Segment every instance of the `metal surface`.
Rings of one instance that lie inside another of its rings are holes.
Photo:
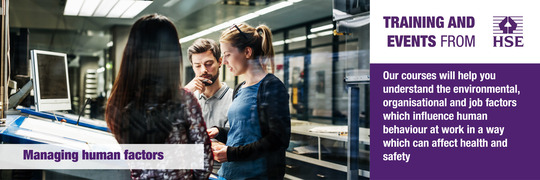
[[[27,97],[32,89],[33,89],[33,85],[32,81],[28,81],[18,92],[12,95],[9,99],[9,106],[8,110],[13,109],[23,101],[25,97]]]
[[[8,61],[9,63],[8,54],[8,46],[9,44],[7,36],[9,31],[9,0],[2,0],[2,12],[1,45],[1,69],[0,86],[1,90],[0,91],[0,95],[1,107],[2,109],[0,113],[0,125],[4,127],[6,120],[6,114],[8,103],[8,76],[9,78],[8,71]]]
[[[366,69],[354,69],[346,72],[345,81],[348,83],[356,83],[369,82],[370,80],[370,70]]]
[[[358,167],[359,145],[358,141],[359,137],[359,96],[360,90],[358,86],[349,86],[349,104],[348,127],[349,127],[348,131],[347,152],[348,150],[347,173],[347,179],[350,180],[357,179],[358,175]]]

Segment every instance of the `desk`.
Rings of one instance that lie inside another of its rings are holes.
[[[0,127],[0,135],[3,143],[38,144],[68,144],[78,146],[86,146],[89,144],[118,144],[115,138],[110,133],[86,127],[84,127],[49,119],[43,118],[34,118],[17,115],[8,115],[6,119],[6,127]]]
[[[34,116],[40,117],[53,120],[58,119],[58,120],[62,119],[66,120],[67,123],[73,124],[77,124],[77,119],[79,119],[77,115],[62,113],[58,112],[55,114],[47,112],[38,112],[33,109],[27,108],[18,108],[21,112],[22,113],[28,114]],[[79,124],[81,126],[99,130],[104,131],[109,131],[109,130],[105,121],[99,120],[94,120],[83,117],[80,117],[80,121]]]
[[[346,142],[348,141],[348,137],[346,136],[341,136],[336,132],[327,132],[329,133],[321,132],[311,132],[310,130],[314,128],[325,127],[339,127],[332,125],[315,123],[297,120],[291,120],[291,133],[298,134],[300,134],[310,136],[329,139]],[[362,144],[369,145],[370,141],[370,130],[367,128],[359,128],[359,140],[360,144]]]
[[[20,115],[8,115],[6,118],[6,127],[0,127],[0,141],[4,144],[53,144],[70,149],[91,149],[97,144],[118,144],[115,138],[110,133],[100,130],[75,125],[50,119],[37,117],[27,117]],[[19,173],[27,173],[38,172],[37,174],[28,174],[36,178],[40,176],[54,179],[56,177],[66,179],[80,178],[93,179],[129,179],[130,175],[129,170],[87,170],[73,169],[69,170],[59,169],[50,169],[52,170],[17,171]],[[7,170],[3,171],[9,174],[15,171]]]
[[[309,145],[316,144],[317,154],[315,158],[298,153],[292,152],[290,147],[288,152],[286,152],[286,157],[300,161],[332,169],[343,172],[347,172],[347,166],[334,162],[328,161],[323,158],[323,154],[333,155],[345,152],[346,148],[346,144],[348,141],[348,136],[342,136],[338,135],[338,132],[315,132],[309,131],[314,128],[327,127],[340,129],[344,129],[346,132],[347,126],[339,126],[324,124],[310,122],[298,120],[291,120],[291,142],[293,142],[290,146],[294,146],[294,142],[302,141],[310,141],[305,139],[316,138],[316,143],[311,144],[308,142],[303,142]],[[360,153],[369,160],[369,150],[370,140],[369,136],[370,132],[369,128],[359,128],[359,144],[364,146],[364,149],[360,149]],[[323,146],[322,140],[339,142],[343,143],[343,147],[337,148],[342,150],[344,152],[329,152],[325,153],[327,150]],[[364,176],[369,177],[369,170],[365,170],[359,169],[359,174]],[[307,136],[304,138],[299,139],[301,140],[296,139],[299,135],[302,136]],[[346,156],[346,152],[344,155]]]

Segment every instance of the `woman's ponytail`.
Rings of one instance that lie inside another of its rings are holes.
[[[259,61],[264,70],[269,71],[273,74],[275,69],[274,64],[274,51],[272,43],[272,35],[271,31],[269,27],[265,25],[260,25],[255,28],[256,29],[256,33],[261,37],[261,47],[262,53],[259,59]]]

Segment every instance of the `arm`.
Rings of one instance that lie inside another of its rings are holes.
[[[216,137],[214,138],[221,142],[225,143],[227,142],[227,138],[228,132],[230,129],[229,127],[214,127],[218,129],[218,133]]]
[[[196,179],[207,179],[212,171],[213,155],[212,155],[210,139],[206,131],[206,126],[203,120],[202,113],[201,109],[197,101],[194,96],[190,93],[185,93],[186,95],[186,118],[190,124],[188,137],[190,142],[197,144],[204,144],[204,169],[193,170],[195,180]]]
[[[258,98],[262,101],[258,104],[259,116],[260,120],[263,137],[257,141],[243,146],[233,147],[228,147],[227,152],[227,161],[239,161],[250,160],[265,156],[267,153],[280,150],[284,150],[288,147],[290,139],[290,116],[288,100],[288,94],[283,84],[277,79],[274,75],[264,87],[261,83],[262,92]]]

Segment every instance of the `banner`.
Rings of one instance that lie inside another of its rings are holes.
[[[540,76],[540,55],[539,51],[540,14],[534,5],[535,1],[467,1],[463,0],[443,1],[414,0],[410,1],[390,0],[371,1],[371,73],[371,179],[438,179],[442,178],[457,179],[539,179],[536,169],[540,156],[536,153],[540,146],[535,140],[540,123],[537,115],[540,96],[537,92],[540,86],[535,80]]]

